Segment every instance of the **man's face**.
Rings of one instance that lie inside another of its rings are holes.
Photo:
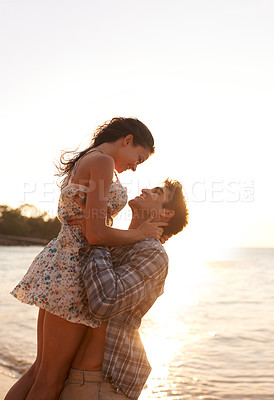
[[[140,210],[145,218],[148,216],[153,215],[155,220],[162,219],[164,209],[163,208],[163,204],[169,201],[171,193],[170,190],[165,187],[156,187],[151,189],[142,189],[140,195],[135,197],[134,199],[129,201],[129,204],[133,211],[136,210],[139,214]]]

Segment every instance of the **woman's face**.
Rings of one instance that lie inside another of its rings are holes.
[[[115,166],[116,170],[120,173],[129,169],[135,171],[138,165],[142,163],[147,160],[150,155],[150,151],[146,148],[140,145],[134,146],[132,140],[126,141],[126,138],[123,144],[120,148],[119,152],[115,161]]]

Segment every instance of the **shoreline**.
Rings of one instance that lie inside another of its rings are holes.
[[[45,239],[28,237],[13,235],[0,234],[0,246],[31,246],[35,245],[39,246],[49,244],[47,243],[51,240]]]

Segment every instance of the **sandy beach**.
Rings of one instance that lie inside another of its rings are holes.
[[[4,398],[4,397],[10,388],[16,381],[17,379],[4,375],[0,374],[0,400],[3,400]]]

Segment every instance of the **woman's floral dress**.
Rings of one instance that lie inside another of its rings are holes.
[[[46,247],[37,255],[24,277],[13,290],[11,294],[22,302],[42,308],[53,314],[75,323],[81,323],[91,327],[97,327],[101,324],[92,318],[89,312],[86,294],[81,274],[81,265],[79,255],[79,248],[89,245],[81,232],[80,226],[69,226],[66,222],[67,218],[81,213],[81,207],[71,197],[78,196],[83,199],[86,199],[88,187],[70,182],[75,174],[75,170],[68,179],[64,183],[61,189],[58,207],[58,217],[61,222],[61,229],[58,237],[50,241]],[[109,223],[111,223],[112,217],[118,213],[127,203],[127,193],[116,175],[116,181],[111,183],[107,207],[108,207]]]

